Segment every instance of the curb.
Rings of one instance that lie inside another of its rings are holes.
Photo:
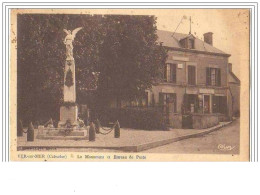
[[[138,152],[149,149],[165,145],[175,142],[180,141],[186,139],[198,137],[202,136],[206,134],[208,134],[214,131],[216,131],[232,123],[233,121],[228,122],[228,123],[213,127],[209,128],[209,130],[203,132],[197,133],[195,133],[188,135],[178,137],[165,140],[143,144],[136,146],[136,150],[132,152]]]
[[[187,135],[174,138],[157,141],[143,144],[138,145],[134,146],[113,146],[109,147],[103,146],[21,146],[17,147],[18,152],[19,151],[29,149],[42,148],[46,149],[63,148],[84,148],[103,149],[108,149],[117,150],[125,152],[139,152],[153,148],[169,144],[175,142],[180,141],[186,139],[198,137],[208,134],[214,131],[216,131],[232,123],[233,121],[228,122],[228,123],[209,128],[208,130],[199,133],[195,133]]]

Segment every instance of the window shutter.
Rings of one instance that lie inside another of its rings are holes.
[[[172,82],[176,83],[176,68],[177,70],[176,64],[172,64]]]
[[[190,70],[190,66],[188,66],[188,84],[192,83],[190,81],[190,75],[191,77]]]
[[[164,68],[163,77],[164,81],[167,81],[167,64],[165,64]]]
[[[206,69],[206,85],[211,85],[211,81],[210,83],[211,79],[210,73],[210,69],[208,66]]]
[[[174,100],[174,111],[176,114],[177,110],[177,101],[176,92],[173,96]]]
[[[217,78],[218,86],[221,86],[221,69],[217,69]]]
[[[192,68],[192,84],[195,85],[196,83],[196,68],[194,65]]]
[[[194,66],[188,66],[188,84],[193,85],[197,84],[196,83],[196,67]]]
[[[193,67],[192,66],[188,66],[188,84],[191,84],[189,85],[193,84]]]

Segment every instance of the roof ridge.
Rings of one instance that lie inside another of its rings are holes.
[[[174,33],[170,31],[157,29],[158,41],[158,42],[162,42],[163,46],[174,48],[178,48],[182,49],[182,48],[179,42],[182,39],[188,36],[192,35],[196,41],[195,42],[195,50],[202,52],[206,52],[218,54],[231,55],[205,42],[198,37],[193,35],[194,34],[187,34],[175,32]]]

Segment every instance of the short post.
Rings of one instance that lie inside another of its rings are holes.
[[[95,127],[93,122],[91,122],[89,130],[89,141],[95,141],[96,132],[95,131]]]
[[[96,133],[99,134],[100,132],[100,122],[97,118],[95,125]]]
[[[32,121],[29,125],[27,132],[27,141],[34,141],[34,128],[32,123]]]
[[[23,135],[23,125],[21,120],[18,121],[17,132],[17,137],[22,137]]]
[[[120,125],[118,121],[116,121],[116,123],[114,133],[114,137],[116,138],[120,138]]]
[[[36,129],[38,129],[39,123],[39,121],[36,121],[34,126],[35,126]]]

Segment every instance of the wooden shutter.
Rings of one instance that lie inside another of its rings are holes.
[[[188,84],[192,85],[193,83],[192,84],[193,78],[193,71],[192,66],[188,66]]]
[[[217,69],[216,74],[217,72],[217,82],[218,86],[221,86],[221,69],[219,69],[221,68]]]
[[[206,85],[211,85],[211,80],[210,69],[208,66],[206,69]]]
[[[163,80],[166,81],[167,81],[167,64],[165,64],[163,72]]]
[[[191,84],[191,69],[190,71],[191,67],[189,65],[188,68],[188,84]]]
[[[188,84],[193,85],[197,84],[196,83],[196,67],[194,66],[188,66]]]
[[[176,68],[177,70],[176,64],[172,64],[171,66],[171,70],[172,82],[175,83],[176,83]]]
[[[192,84],[195,85],[196,83],[196,67],[194,66],[192,66]]]

